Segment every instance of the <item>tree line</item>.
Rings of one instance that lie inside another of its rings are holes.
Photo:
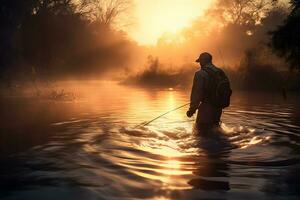
[[[19,75],[23,76],[26,74],[34,72],[46,76],[73,75],[92,72],[102,72],[111,67],[117,67],[122,63],[126,63],[128,59],[128,49],[133,45],[127,38],[124,32],[114,30],[114,24],[124,12],[128,12],[131,3],[127,0],[80,0],[82,1],[68,0],[2,0],[0,6],[0,75],[2,79],[15,78]]]
[[[9,0],[2,0],[0,6],[0,79],[12,79],[30,74],[38,73],[42,76],[67,76],[87,74],[100,74],[112,69],[118,69],[125,66],[134,54],[132,50],[140,48],[134,43],[129,41],[125,33],[114,28],[117,25],[129,23],[126,18],[130,12],[131,0]],[[291,69],[300,69],[300,0],[290,0],[287,17],[273,8],[277,0],[223,0],[218,2],[207,14],[219,19],[219,22],[226,22],[225,27],[217,42],[220,47],[229,45],[239,51],[239,43],[226,39],[226,35],[231,36],[236,36],[250,45],[259,37],[263,38],[265,27],[270,26],[274,27],[273,20],[285,17],[280,26],[270,32],[269,47],[280,57],[285,58]],[[213,21],[203,21],[199,20],[191,29],[185,32],[189,35],[190,45],[198,44],[202,36],[197,35],[201,31],[208,30]],[[163,49],[163,45],[157,47]]]

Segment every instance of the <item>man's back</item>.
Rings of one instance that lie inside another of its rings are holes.
[[[213,104],[209,94],[211,93],[212,85],[214,81],[213,79],[207,71],[207,70],[211,70],[215,73],[219,72],[217,71],[223,71],[219,68],[218,68],[212,64],[203,67],[198,71],[195,74],[195,76],[198,76],[197,79],[203,79],[198,82],[198,84],[203,85],[198,89],[200,90],[191,91],[197,94],[193,94],[190,96],[197,96],[201,95],[200,98],[200,104],[198,108],[197,121],[196,119],[197,124],[217,124],[219,123],[222,112],[222,108],[218,108],[215,106]],[[206,68],[211,68],[209,69],[204,69]]]
[[[221,69],[217,67],[212,64],[212,55],[206,52],[200,54],[200,55],[196,62],[200,64],[201,68],[200,70],[196,72],[194,77],[190,100],[190,107],[186,114],[189,117],[193,116],[198,108],[197,120],[196,120],[198,128],[207,129],[219,125],[220,119],[222,112],[222,108],[228,107],[230,103],[231,90],[229,80],[225,74]]]

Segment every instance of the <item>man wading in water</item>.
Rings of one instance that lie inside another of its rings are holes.
[[[220,120],[223,109],[229,106],[230,102],[230,97],[232,92],[229,80],[225,74],[221,69],[217,67],[212,64],[212,55],[206,52],[203,52],[196,61],[196,62],[200,63],[201,69],[196,72],[194,76],[193,85],[191,93],[190,102],[190,107],[186,114],[188,117],[192,117],[198,108],[198,110],[196,122],[196,126],[199,131],[204,134],[205,132],[215,128],[219,127]]]

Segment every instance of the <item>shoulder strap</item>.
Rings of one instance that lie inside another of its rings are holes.
[[[215,81],[217,77],[216,76],[216,75],[214,71],[208,67],[203,67],[202,69],[209,75],[209,77],[213,78]]]
[[[203,67],[202,69],[208,74],[208,79],[209,77],[208,84],[206,86],[205,91],[206,89],[206,93],[205,97],[206,101],[210,102],[211,103],[215,100],[215,96],[217,84],[217,78],[215,72],[211,69],[207,67]]]

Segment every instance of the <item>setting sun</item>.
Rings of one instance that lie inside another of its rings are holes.
[[[133,39],[137,41],[141,44],[148,44],[152,45],[156,44],[157,40],[165,33],[174,33],[178,31],[183,28],[187,27],[195,18],[203,14],[203,11],[208,8],[213,1],[187,0],[135,0],[135,15],[137,22],[129,33]]]

